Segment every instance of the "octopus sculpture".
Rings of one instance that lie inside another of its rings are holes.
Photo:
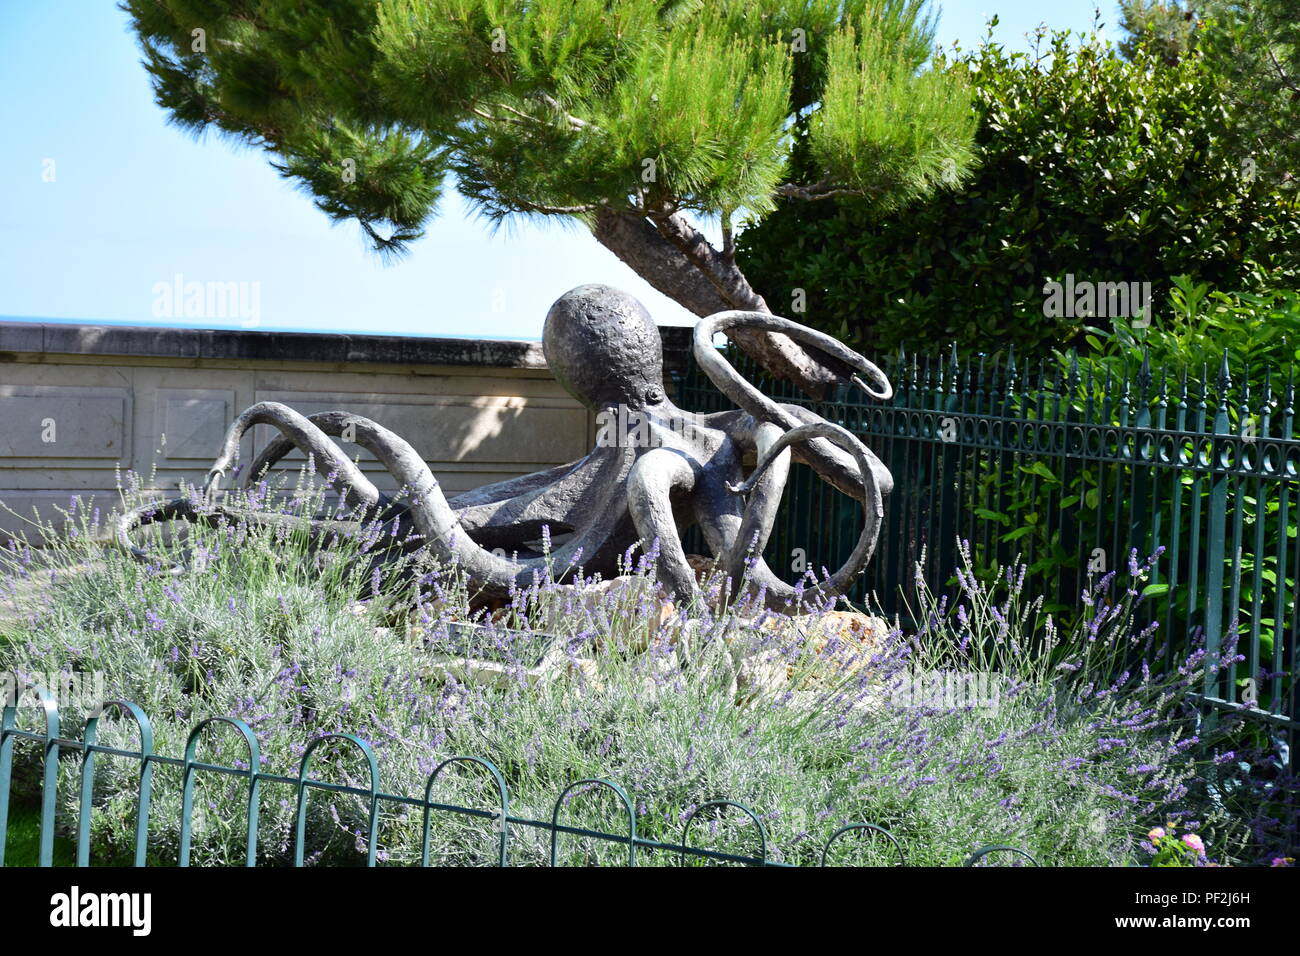
[[[257,424],[271,425],[281,433],[259,452],[243,477],[254,480],[297,447],[343,496],[353,515],[395,522],[438,561],[459,566],[478,593],[492,599],[533,583],[536,575],[615,574],[629,550],[657,548],[656,574],[676,601],[690,601],[700,588],[682,545],[681,530],[697,524],[718,568],[739,588],[761,590],[768,607],[787,607],[798,598],[844,591],[868,563],[874,550],[893,476],[852,433],[797,405],[775,403],[739,375],[714,343],[715,333],[745,328],[783,334],[852,370],[851,380],[875,399],[890,399],[893,387],[880,369],[830,336],[772,314],[742,311],[719,312],[697,323],[692,346],[698,366],[739,409],[700,415],[677,408],[664,391],[661,335],[645,308],[634,297],[605,285],[583,285],[565,294],[549,309],[542,342],[550,370],[570,394],[597,415],[599,435],[591,452],[577,462],[486,486],[448,499],[427,464],[406,440],[370,419],[337,410],[305,416],[280,403],[262,402],[244,411],[233,423],[199,497],[180,498],[130,511],[116,525],[120,544],[142,557],[130,535],[143,524],[176,519],[215,522],[231,518],[217,501],[221,479],[237,462],[242,437]],[[775,575],[762,558],[793,459],[806,463],[831,485],[864,504],[864,522],[854,550],[839,571],[799,589]],[[333,437],[365,447],[401,486],[394,497],[382,494]],[[327,531],[343,522],[316,519],[312,530]],[[545,534],[552,544],[546,554],[537,543]]]

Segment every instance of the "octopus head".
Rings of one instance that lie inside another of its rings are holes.
[[[551,372],[570,394],[594,411],[621,404],[636,410],[664,402],[662,341],[657,327],[643,305],[631,295],[603,284],[588,284],[574,288],[559,298],[548,312],[543,329],[543,349]]]

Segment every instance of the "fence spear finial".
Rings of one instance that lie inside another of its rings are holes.
[[[1145,400],[1152,381],[1152,377],[1149,348],[1144,345],[1143,350],[1143,359],[1136,379],[1142,399]]]

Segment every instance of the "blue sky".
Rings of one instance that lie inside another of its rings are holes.
[[[545,310],[564,291],[584,282],[606,282],[639,296],[660,323],[692,324],[694,317],[655,291],[581,229],[521,221],[494,234],[451,190],[423,239],[399,263],[386,265],[367,249],[354,223],[333,226],[306,196],[278,177],[262,155],[212,137],[200,142],[168,125],[153,96],[125,15],[107,0],[4,1],[0,6],[0,198],[0,317],[212,327],[254,325],[250,322],[155,317],[160,283],[244,283],[249,316],[256,310],[258,328],[539,339]],[[1094,0],[950,0],[941,7],[940,42],[976,46],[994,12],[1001,18],[995,37],[1010,47],[1025,47],[1024,35],[1042,21],[1055,28],[1085,29],[1094,21]],[[1116,20],[1113,0],[1099,0],[1108,25]]]

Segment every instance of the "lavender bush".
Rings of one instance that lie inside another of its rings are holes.
[[[627,555],[627,578],[573,586],[541,578],[493,616],[471,613],[473,598],[456,572],[387,550],[389,529],[376,523],[314,543],[296,520],[321,508],[321,494],[302,478],[279,505],[284,520],[235,519],[176,533],[147,535],[147,564],[104,546],[99,512],[74,500],[65,527],[38,549],[19,539],[0,552],[0,672],[99,672],[109,696],[135,700],[154,720],[156,752],[179,757],[191,727],[208,716],[239,716],[257,734],[263,772],[295,776],[307,742],[324,733],[354,733],[374,747],[384,792],[422,798],[429,775],[443,759],[463,753],[489,758],[509,783],[512,816],[546,820],[564,787],[585,777],[617,780],[632,798],[639,835],[675,844],[691,811],[715,799],[741,801],[762,816],[771,859],[816,864],[826,839],[844,824],[870,821],[894,832],[914,864],[954,865],[988,842],[1016,845],[1053,866],[1143,863],[1145,836],[1155,824],[1193,820],[1215,856],[1229,859],[1230,828],[1189,803],[1196,776],[1195,735],[1179,699],[1208,666],[1199,651],[1164,674],[1146,666],[1155,633],[1133,628],[1133,610],[1150,565],[1133,563],[1128,588],[1104,579],[1083,599],[1094,603],[1089,623],[1063,634],[1023,590],[1024,570],[1011,570],[991,589],[964,567],[956,603],[926,597],[914,614],[921,626],[854,638],[830,606],[805,607],[798,618],[772,614],[742,602],[717,612],[720,581],[708,582],[711,601],[665,613],[652,577],[654,555]],[[202,775],[195,803],[194,863],[239,864],[243,861],[245,783],[233,777]],[[96,859],[117,858],[132,845],[138,764],[103,757],[97,772],[93,840]],[[309,800],[308,853],[314,863],[355,863],[366,850],[366,805],[361,799],[318,792]],[[431,863],[469,865],[494,863],[494,821],[434,813]],[[262,790],[258,845],[265,863],[283,863],[292,855],[293,787],[266,782]],[[161,864],[176,860],[180,812],[179,772],[157,768],[149,855]],[[418,863],[423,820],[419,810],[384,803],[377,852],[383,864]],[[691,844],[748,855],[757,851],[757,829],[742,812],[705,812],[691,824]],[[626,814],[606,787],[575,789],[561,810],[561,822],[625,833]],[[471,765],[445,770],[432,792],[436,801],[495,810],[489,776]],[[364,786],[369,782],[358,754],[333,743],[319,751],[312,777]],[[831,863],[893,863],[888,846],[856,831],[833,845]],[[456,624],[473,619],[485,624],[477,650],[499,663],[494,670],[447,666],[465,639]],[[627,848],[569,836],[561,840],[562,862],[620,862]],[[531,827],[510,827],[512,863],[546,863],[550,836]],[[208,731],[199,758],[245,766],[245,746],[232,732]],[[76,821],[76,760],[68,760],[62,785],[62,821]],[[113,746],[136,747],[131,724],[104,718],[99,739]],[[277,499],[264,486],[226,503],[242,515]],[[558,664],[539,676],[532,664],[549,641]],[[640,863],[676,864],[672,854],[645,851]],[[66,714],[65,733],[78,733],[76,715]]]

